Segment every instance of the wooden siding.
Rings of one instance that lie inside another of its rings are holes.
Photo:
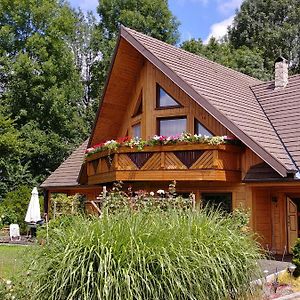
[[[132,91],[136,85],[138,75],[145,61],[145,59],[128,43],[123,38],[120,41],[118,50],[116,54],[113,67],[109,77],[107,87],[104,93],[104,97],[100,106],[97,120],[96,120],[90,142],[90,145],[94,145],[100,142],[117,137],[120,127],[120,123],[124,118],[124,114],[128,107],[128,101],[131,97]]]
[[[270,191],[263,189],[255,189],[253,192],[253,204],[254,230],[258,235],[258,241],[262,244],[264,248],[271,250],[272,246],[272,229],[271,204]]]
[[[195,117],[199,121],[210,131],[215,135],[221,136],[226,135],[233,136],[233,134],[217,121],[167,77],[159,70],[149,62],[146,62],[139,73],[137,81],[131,93],[128,107],[123,119],[122,125],[118,133],[118,136],[125,136],[127,132],[132,136],[132,126],[137,123],[141,122],[142,138],[146,139],[156,134],[157,134],[157,118],[166,117],[187,116],[187,131],[193,133],[194,133],[194,121]],[[156,84],[158,84],[172,96],[177,101],[183,106],[179,108],[174,108],[156,109]],[[132,117],[138,101],[141,92],[142,90],[143,106],[143,114],[133,117]]]

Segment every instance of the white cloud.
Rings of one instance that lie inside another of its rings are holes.
[[[214,38],[219,39],[226,35],[228,26],[230,26],[232,23],[234,19],[234,15],[233,15],[228,18],[218,23],[216,23],[211,26],[210,27],[210,33],[204,42],[206,45],[211,37],[216,37]]]
[[[244,0],[218,0],[218,11],[219,11],[223,14],[233,13],[231,12],[234,11],[239,8],[243,1]]]

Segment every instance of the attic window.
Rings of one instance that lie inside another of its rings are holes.
[[[132,116],[133,117],[137,116],[141,114],[142,114],[143,110],[143,106],[142,91],[141,91],[138,98],[134,112]]]
[[[141,138],[141,123],[138,123],[132,126],[132,134],[133,138]]]
[[[207,136],[212,137],[213,135],[203,124],[196,119],[195,120],[195,134],[199,135],[203,135]]]
[[[178,102],[161,87],[157,84],[156,89],[156,107],[159,108],[175,108],[182,107]]]

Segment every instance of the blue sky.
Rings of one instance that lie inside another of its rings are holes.
[[[178,18],[181,23],[180,27],[181,41],[193,38],[201,38],[204,42],[212,35],[218,38],[222,36],[226,33],[226,29],[232,22],[235,10],[239,8],[241,3],[244,0],[169,0],[169,6],[174,15]],[[81,7],[83,11],[91,10],[95,11],[98,4],[98,0],[69,0],[72,6],[77,7]]]

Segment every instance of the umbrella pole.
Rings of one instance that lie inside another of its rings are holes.
[[[48,214],[46,214],[46,240],[48,245],[49,239],[49,234],[48,219]]]

